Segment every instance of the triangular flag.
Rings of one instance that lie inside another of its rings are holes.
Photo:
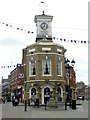
[[[65,41],[66,41],[66,39],[62,39]]]
[[[9,26],[12,27],[12,25]]]
[[[62,41],[62,38],[59,39]]]
[[[68,40],[67,40],[68,42],[70,41]]]
[[[52,38],[55,39],[55,37]]]
[[[76,43],[76,40],[73,41]]]
[[[19,30],[19,28],[16,29]]]
[[[73,40],[70,41],[73,42]]]
[[[83,42],[86,44],[86,41]]]
[[[83,41],[80,42],[83,43]]]
[[[8,24],[5,25],[8,26]]]
[[[30,31],[27,32],[30,33]]]

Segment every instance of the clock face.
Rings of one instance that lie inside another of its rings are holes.
[[[41,25],[40,25],[43,30],[46,30],[48,28],[48,24],[46,23],[41,23]]]

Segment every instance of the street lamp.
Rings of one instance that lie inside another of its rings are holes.
[[[67,70],[66,75],[66,77],[68,81],[67,80],[66,90],[67,96],[66,96],[65,109],[67,109],[66,106],[67,106],[67,102],[69,102],[70,103],[70,107],[71,107],[71,95],[70,82],[70,66],[71,68],[70,64],[69,66],[70,62],[68,59],[65,59],[65,69]],[[74,58],[71,62],[72,67],[73,67],[75,63]]]
[[[26,76],[26,64],[23,64],[24,76],[25,81],[24,84],[24,88],[25,92],[24,90],[24,95],[25,99],[24,97],[25,101],[24,100],[25,103],[25,111],[27,111],[27,90],[26,86],[27,88]]]

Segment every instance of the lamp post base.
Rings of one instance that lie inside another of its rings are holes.
[[[65,102],[65,110],[67,110],[67,102]]]
[[[27,111],[27,100],[25,100],[25,111]]]

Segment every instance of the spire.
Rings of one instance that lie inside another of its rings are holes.
[[[40,7],[41,5],[42,11],[43,14],[41,15],[45,15],[46,6],[47,7],[49,7],[45,4],[47,3],[43,1],[41,1],[39,5]]]

